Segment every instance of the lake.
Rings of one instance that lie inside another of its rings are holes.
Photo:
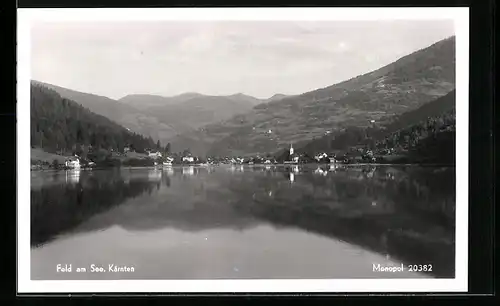
[[[455,278],[455,169],[411,166],[338,166],[334,165],[276,166],[245,166],[223,165],[206,167],[173,167],[166,169],[131,168],[85,171],[33,171],[31,178],[31,276],[32,280],[79,279],[272,279],[383,278]],[[409,271],[415,264],[420,271]],[[61,271],[71,266],[71,272]]]

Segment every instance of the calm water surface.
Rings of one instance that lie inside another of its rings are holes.
[[[291,278],[387,278],[454,277],[455,245],[455,169],[439,168],[372,166],[341,167],[319,166],[226,166],[212,167],[175,167],[168,169],[123,169],[86,171],[31,172],[31,279],[130,279]],[[405,272],[373,272],[373,264],[384,266],[405,266]],[[432,272],[412,273],[407,270],[409,265],[432,265]],[[133,268],[134,272],[109,272],[109,264]],[[71,265],[72,272],[57,272],[57,264]],[[105,272],[91,272],[92,265],[103,268]],[[86,272],[76,272],[77,268],[86,268]]]

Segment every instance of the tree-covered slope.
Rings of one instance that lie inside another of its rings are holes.
[[[81,92],[58,86],[37,81],[31,82],[53,90],[58,93],[61,97],[71,100],[87,108],[94,113],[101,115],[119,124],[124,127],[129,129],[133,132],[153,138],[155,140],[163,140],[172,137],[179,132],[174,127],[162,122],[156,117],[150,114],[144,113],[135,107],[110,98],[93,94]]]
[[[85,149],[96,150],[102,149],[107,150],[122,151],[125,146],[131,146],[136,150],[140,152],[147,148],[152,148],[156,146],[153,140],[132,132],[103,116],[94,113],[73,101],[62,97],[57,92],[37,83],[31,83],[31,147],[41,148],[45,151],[54,153],[56,152],[66,154]]]
[[[395,156],[401,156],[410,162],[419,162],[454,163],[455,153],[455,103],[456,93],[454,89],[446,95],[423,105],[416,109],[388,119],[382,123],[375,123],[367,127],[350,127],[305,143],[297,147],[297,151],[311,155],[323,152],[342,154],[348,153],[358,149],[372,150],[383,155],[390,153]]]

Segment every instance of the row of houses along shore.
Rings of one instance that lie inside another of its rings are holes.
[[[236,157],[213,157],[201,158],[190,153],[180,154],[169,154],[155,150],[148,150],[144,153],[130,158],[128,154],[135,153],[128,148],[122,153],[112,152],[108,160],[113,160],[117,162],[113,163],[107,163],[103,166],[119,166],[169,166],[178,164],[203,165],[230,164],[281,164],[326,163],[365,163],[376,162],[376,159],[370,150],[365,150],[356,156],[338,155],[331,153],[322,152],[312,156],[302,153],[297,153],[291,144],[289,149],[278,157],[271,156],[270,154],[263,156],[258,154],[254,156]],[[89,159],[76,155],[67,157],[64,164],[58,164],[57,168],[75,169],[86,168],[92,168],[104,165],[101,163],[97,163]]]

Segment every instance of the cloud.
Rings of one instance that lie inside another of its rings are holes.
[[[166,95],[175,95],[186,91],[217,95],[241,92],[260,97],[268,97],[278,92],[297,94],[319,87],[326,86],[385,65],[403,55],[424,47],[453,34],[453,25],[452,21],[348,22],[249,22],[171,22],[48,23],[35,25],[32,32],[32,78],[62,86],[117,98],[133,93],[154,93]]]

